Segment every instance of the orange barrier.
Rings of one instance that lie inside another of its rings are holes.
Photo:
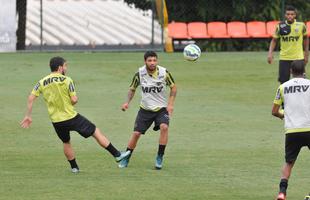
[[[267,30],[267,35],[268,33],[269,37],[272,37],[275,32],[276,28],[276,27],[279,23],[281,21],[268,21],[266,24]]]
[[[227,29],[228,35],[229,35],[233,38],[248,38],[250,37],[247,33],[246,23],[237,21],[233,22],[228,22],[227,25]]]
[[[260,21],[251,21],[246,23],[244,22],[236,21],[234,22],[227,22],[229,23],[221,22],[207,22],[209,23],[201,22],[192,22],[188,23],[182,22],[173,22],[168,24],[168,35],[173,39],[178,39],[176,40],[185,39],[206,39],[213,38],[217,39],[238,38],[271,38],[275,31],[277,25],[280,21],[270,21],[266,22]],[[310,36],[310,21],[306,22],[308,32],[308,36]]]
[[[308,33],[307,35],[310,37],[310,22],[309,20],[306,24]]]
[[[267,30],[266,23],[261,21],[251,21],[246,24],[247,28],[248,35],[253,38],[267,38],[271,37],[267,34]]]
[[[173,22],[168,24],[168,36],[174,39],[189,39],[187,28],[187,24],[183,22]]]
[[[227,33],[227,28],[226,23],[222,22],[209,22],[207,25],[208,34],[212,37],[210,38],[230,38],[230,37]]]
[[[210,37],[207,32],[207,27],[206,23],[202,22],[191,22],[187,24],[188,31],[188,35],[190,38],[199,39],[203,39],[210,38]]]

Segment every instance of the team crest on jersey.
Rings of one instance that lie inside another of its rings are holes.
[[[161,86],[162,84],[162,82],[156,82],[157,87],[158,86]]]
[[[299,31],[298,27],[297,29],[296,27],[295,32],[298,33]]]

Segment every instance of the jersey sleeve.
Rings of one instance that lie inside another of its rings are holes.
[[[134,76],[131,83],[129,88],[132,90],[136,90],[136,89],[140,84],[139,72],[137,72]]]
[[[307,36],[307,34],[308,34],[306,25],[303,23],[303,32],[302,30],[303,36]]]
[[[68,90],[69,94],[70,97],[78,95],[76,93],[75,85],[72,79],[68,77],[68,81],[67,82],[68,86]]]
[[[274,38],[278,39],[280,36],[280,28],[279,23],[276,27],[275,31],[273,35],[273,39]]]
[[[276,95],[274,100],[274,104],[278,105],[282,105],[283,101],[283,88],[281,84],[277,90]]]
[[[34,87],[31,93],[32,94],[38,97],[41,93],[41,85],[40,80]]]
[[[170,86],[171,89],[175,84],[175,82],[170,72],[166,70],[166,83],[169,87]]]

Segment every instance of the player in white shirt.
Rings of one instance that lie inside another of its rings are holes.
[[[282,175],[279,187],[280,188],[277,200],[286,200],[286,191],[288,186],[288,182],[292,169],[300,151],[302,147],[307,146],[310,148],[310,80],[305,78],[304,79],[305,67],[305,63],[302,59],[298,61],[293,61],[291,67],[291,71],[293,78],[279,86],[274,102],[272,110],[272,115],[281,119],[284,119],[285,125],[285,159],[286,161],[282,169]],[[280,110],[282,103],[284,104],[284,115]]]
[[[157,60],[158,57],[156,53],[152,51],[147,51],[144,55],[144,59],[145,65],[139,68],[138,72],[134,75],[128,93],[127,101],[122,106],[123,111],[127,110],[130,102],[134,96],[136,89],[140,84],[141,88],[141,97],[140,109],[135,120],[134,131],[128,143],[127,150],[133,152],[141,135],[145,133],[154,121],[154,131],[160,130],[160,134],[158,151],[155,163],[155,169],[161,169],[162,167],[163,157],[168,140],[168,134],[169,120],[173,112],[175,97],[176,97],[177,89],[171,74],[163,67],[159,66]],[[119,163],[119,167],[122,168],[127,167],[129,162],[130,156],[128,158]],[[168,85],[170,88],[170,94],[167,99],[166,88]]]

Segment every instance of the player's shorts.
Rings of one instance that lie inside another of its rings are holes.
[[[299,132],[295,133],[290,133],[286,134],[285,141],[285,159],[287,163],[291,163],[295,161],[297,158],[300,151],[302,147],[307,146],[310,150],[310,132]]]
[[[281,84],[289,80],[290,78],[290,76],[291,72],[290,72],[292,60],[280,60],[279,63],[279,73],[278,80]]]
[[[278,80],[281,84],[289,80],[290,78],[291,71],[290,73],[291,66],[291,62],[292,64],[293,60],[280,60],[279,63],[279,75]]]
[[[163,123],[169,125],[169,116],[168,112],[165,107],[163,108],[162,108],[158,111],[155,112],[151,111],[145,110],[141,108],[140,109],[137,115],[134,126],[134,131],[136,132],[140,132],[141,134],[145,134],[145,133],[152,124],[154,121],[154,126],[153,130],[156,131],[160,129],[160,125]]]
[[[92,136],[95,131],[96,127],[94,124],[80,114],[78,114],[73,118],[65,121],[53,123],[54,128],[58,136],[62,141],[64,143],[66,143],[70,141],[70,131],[75,131],[85,138]]]

